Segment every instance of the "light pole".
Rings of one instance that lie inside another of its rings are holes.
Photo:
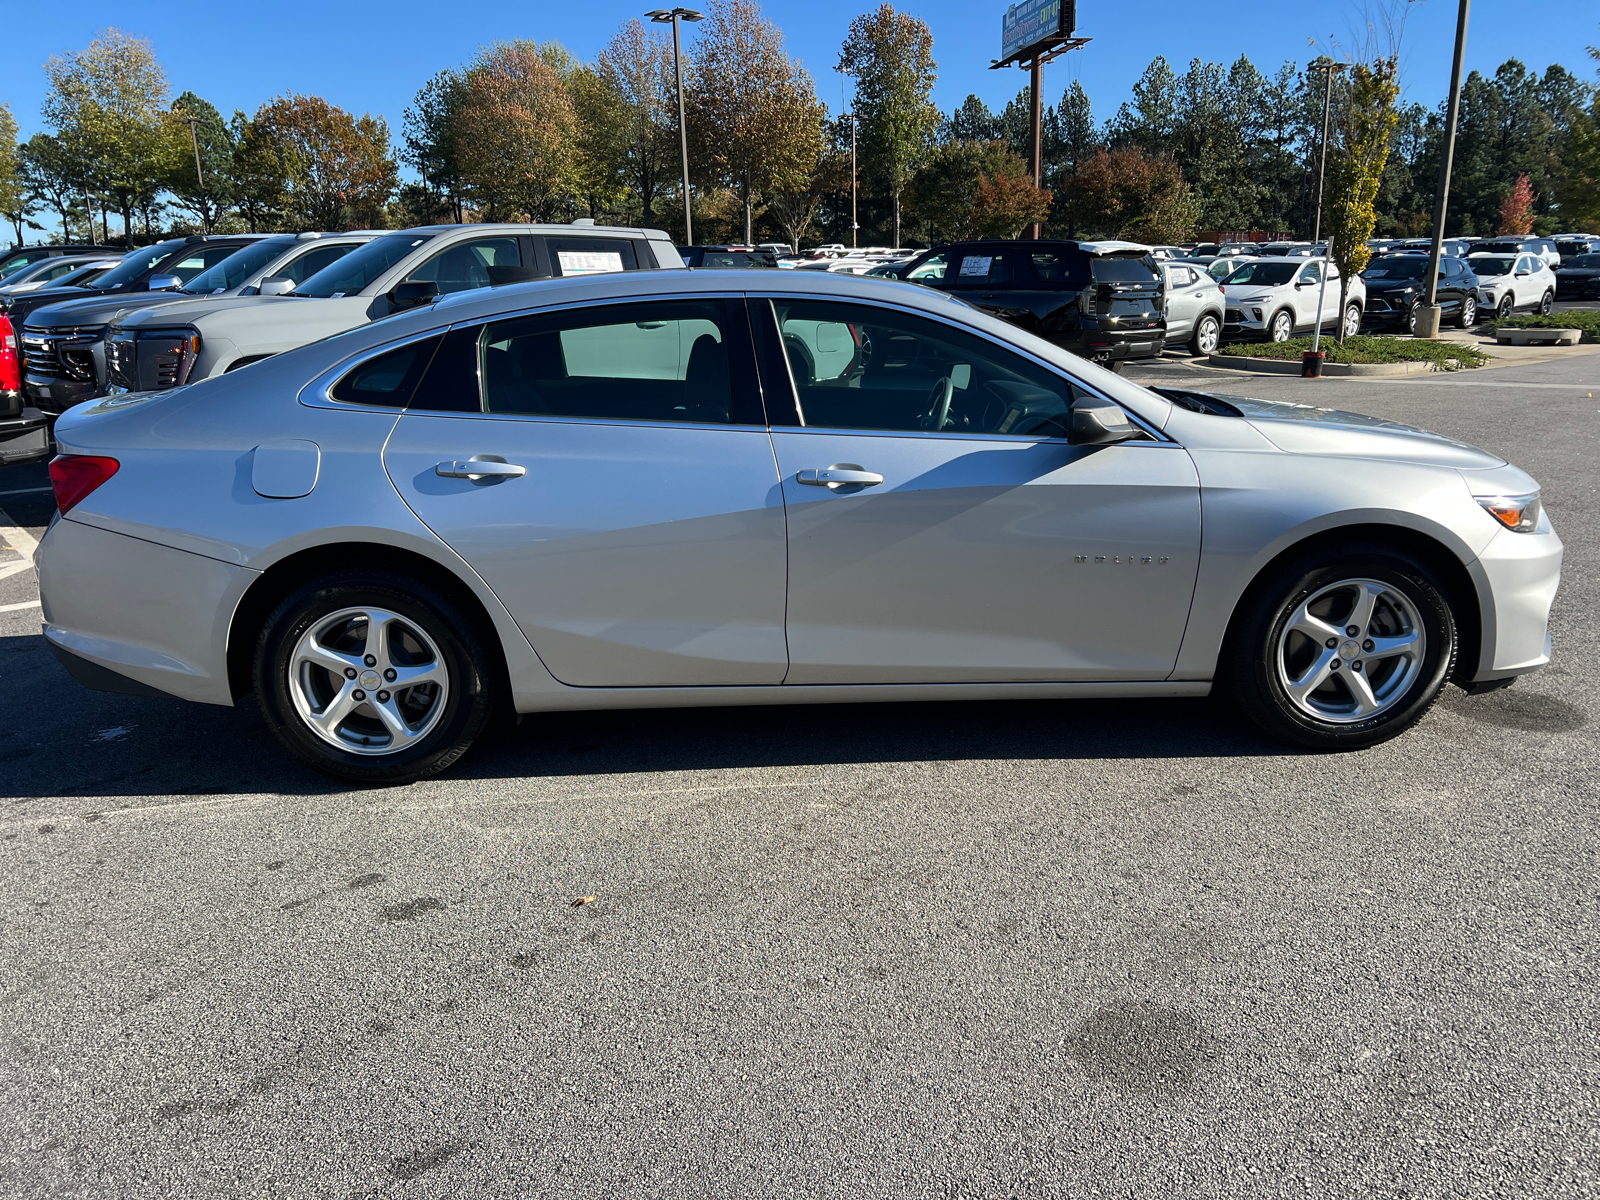
[[[197,176],[197,193],[203,189],[203,175],[197,137],[197,126],[200,119],[191,115],[179,118],[190,127],[192,144]],[[206,219],[202,200],[201,214],[203,226],[206,233],[210,232],[209,223]]]
[[[1441,313],[1437,304],[1437,287],[1458,117],[1458,109],[1470,0],[1460,0],[1444,144],[1433,224],[1427,284],[1423,301],[1419,307],[1414,337],[1437,339]]]
[[[655,23],[668,23],[672,24],[678,119],[680,142],[686,244],[693,245],[690,188],[681,55],[680,21],[698,22],[703,19],[703,14],[687,8],[676,7],[669,10],[664,9],[653,10],[644,14]]]
[[[1325,95],[1322,119],[1320,159],[1313,241],[1313,251],[1320,238],[1320,225],[1324,196],[1329,119],[1331,107],[1331,83],[1334,72],[1346,69],[1346,64],[1338,63],[1324,56],[1307,65],[1308,72],[1321,71],[1325,76]],[[1332,261],[1331,255],[1325,250],[1318,296],[1318,314],[1313,326],[1312,356],[1319,352],[1323,310],[1325,306],[1325,294]]]

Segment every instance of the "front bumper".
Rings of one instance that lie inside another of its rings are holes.
[[[1553,644],[1548,630],[1549,614],[1559,584],[1564,548],[1558,536],[1548,526],[1545,532],[1526,534],[1507,530],[1497,533],[1475,563],[1480,580],[1483,639],[1478,669],[1469,682],[1479,682],[1523,675],[1549,664]]]
[[[74,406],[94,398],[98,388],[96,381],[82,381],[50,376],[29,374],[24,377],[24,393],[29,403],[48,415],[57,416]]]

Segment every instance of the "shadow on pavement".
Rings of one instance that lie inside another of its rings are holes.
[[[1298,752],[1260,736],[1231,708],[1208,700],[1087,700],[814,705],[534,714],[510,731],[489,735],[444,777],[464,780],[549,777],[818,764],[936,761],[1284,756]],[[88,691],[69,678],[36,635],[0,637],[0,705],[8,716],[0,725],[0,793],[15,815],[28,800],[43,797],[105,797],[279,793],[293,795],[328,794],[348,789],[297,764],[267,731],[251,697],[234,709]]]

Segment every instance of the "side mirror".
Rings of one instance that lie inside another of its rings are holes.
[[[1110,445],[1140,437],[1142,432],[1115,403],[1095,396],[1079,395],[1071,405],[1068,442],[1075,445]]]
[[[432,302],[440,293],[437,283],[433,281],[408,281],[397,284],[388,294],[390,300],[400,309],[420,306]]]
[[[258,294],[264,296],[271,296],[287,294],[293,291],[296,282],[288,277],[278,276],[264,278],[259,285]]]
[[[172,290],[182,287],[184,281],[180,277],[170,274],[156,274],[149,277],[148,288],[152,291],[161,291]]]

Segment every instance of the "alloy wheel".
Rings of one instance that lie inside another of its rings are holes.
[[[1284,342],[1291,338],[1293,331],[1293,322],[1289,312],[1283,311],[1274,316],[1270,329],[1270,340],[1274,342]]]
[[[1512,316],[1514,309],[1512,297],[1508,294],[1501,302],[1498,309],[1498,316],[1500,320],[1505,320]]]
[[[301,635],[289,660],[287,684],[295,709],[307,728],[326,743],[352,754],[384,755],[405,749],[430,734],[444,712],[449,696],[449,674],[437,643],[414,622],[390,610],[374,607],[347,608],[324,617]]]
[[[1202,318],[1195,335],[1196,349],[1200,355],[1208,355],[1216,351],[1220,342],[1220,328],[1215,318],[1207,316]]]
[[[1540,303],[1539,312],[1543,315],[1547,315],[1552,311],[1553,305],[1553,294],[1548,291],[1543,295]]]
[[[1427,647],[1423,624],[1413,602],[1398,589],[1377,579],[1345,579],[1320,588],[1295,608],[1278,637],[1275,656],[1279,681],[1293,705],[1323,723],[1348,724],[1370,720],[1395,706],[1405,696],[1420,673]]]
[[[1477,301],[1471,297],[1467,297],[1463,302],[1461,317],[1461,325],[1464,329],[1473,327],[1477,321]]]
[[[1352,304],[1346,308],[1343,333],[1347,337],[1359,334],[1362,320],[1362,311],[1357,305]]]

